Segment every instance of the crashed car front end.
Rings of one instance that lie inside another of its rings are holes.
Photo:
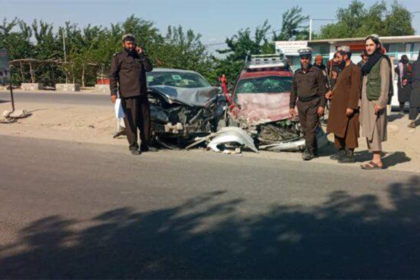
[[[252,136],[259,150],[279,151],[301,151],[305,149],[305,142],[303,133],[298,118],[292,119],[289,118],[289,107],[291,76],[275,76],[275,73],[267,74],[263,73],[257,74],[244,74],[243,79],[239,81],[234,94],[234,103],[230,105],[229,115],[231,122],[245,130]],[[325,145],[327,141],[325,134],[322,129],[318,129],[317,136],[320,146]]]
[[[297,151],[305,149],[305,142],[298,120],[292,120],[286,119],[284,120],[262,124],[257,127],[258,133],[256,137],[258,142],[259,149],[263,150],[278,151]]]
[[[219,98],[220,94],[220,89],[215,87],[199,88],[179,88],[167,86],[151,86],[149,96],[153,134],[160,139],[165,139],[172,138],[186,143],[194,138],[198,136],[203,136],[216,131],[219,119],[223,117],[224,111],[224,106],[223,101]]]

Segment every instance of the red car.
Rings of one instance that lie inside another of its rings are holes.
[[[289,101],[293,75],[291,71],[285,69],[277,70],[268,70],[247,72],[249,71],[243,71],[238,80],[232,96],[232,101],[230,109],[230,113],[232,118],[240,122],[244,122],[248,125],[255,125],[287,119],[289,116]]]
[[[263,149],[275,151],[292,151],[303,150],[305,147],[305,143],[301,129],[297,119],[293,120],[289,120],[289,102],[292,85],[293,73],[290,69],[287,61],[278,55],[263,55],[261,56],[253,56],[247,63],[244,69],[241,73],[231,97],[230,96],[229,117],[230,125],[237,125],[247,130],[254,139],[259,149]],[[327,142],[325,135],[320,128],[318,140],[322,146]]]

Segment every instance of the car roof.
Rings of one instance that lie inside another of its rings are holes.
[[[289,71],[258,71],[254,72],[244,72],[240,75],[239,79],[251,78],[260,77],[274,76],[285,77],[291,77],[293,76],[293,72]]]
[[[198,72],[190,70],[177,69],[171,68],[154,68],[152,72],[170,72],[187,73],[192,73],[199,74]]]

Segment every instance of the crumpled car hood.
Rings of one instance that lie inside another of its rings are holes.
[[[289,118],[289,107],[290,93],[262,93],[252,94],[249,93],[245,94],[238,94],[237,97],[238,104],[240,105],[240,109],[237,115],[238,119],[244,120],[250,125],[256,125],[276,121],[283,120]]]
[[[149,89],[154,93],[158,94],[166,100],[170,104],[174,103],[178,103],[183,104],[190,106],[196,106],[205,107],[215,99],[220,92],[220,89],[216,87],[194,88],[181,88],[169,86],[160,85],[158,86],[149,86]]]

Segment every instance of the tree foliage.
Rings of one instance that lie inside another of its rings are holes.
[[[131,15],[122,23],[111,24],[109,28],[89,25],[83,28],[69,22],[55,30],[52,24],[42,21],[34,20],[32,24],[28,24],[16,18],[10,21],[4,19],[0,26],[0,48],[7,48],[11,60],[15,59],[32,58],[43,60],[55,60],[60,62],[59,67],[53,64],[39,65],[34,65],[37,81],[50,85],[66,81],[79,83],[83,86],[95,84],[97,77],[108,75],[111,60],[114,53],[122,50],[122,34],[131,33],[137,38],[137,43],[143,47],[157,66],[190,69],[206,74],[210,71],[210,57],[201,41],[201,35],[191,30],[184,31],[181,27],[169,27],[167,33],[164,37],[152,22]],[[20,67],[14,68],[12,73],[14,82],[19,83],[30,80],[28,65],[23,65],[22,72]],[[66,51],[64,56],[64,41]]]
[[[76,24],[68,22],[57,28],[47,22],[34,20],[30,25],[16,18],[10,21],[4,19],[0,26],[0,46],[9,49],[10,59],[35,58],[42,60],[54,60],[62,62],[58,65],[36,65],[35,74],[37,81],[49,85],[66,81],[80,83],[83,87],[95,84],[97,77],[108,75],[112,55],[122,49],[121,40],[123,34],[132,33],[137,39],[137,43],[144,48],[156,67],[179,68],[193,70],[202,74],[213,83],[217,83],[217,78],[224,73],[232,83],[242,68],[245,58],[251,54],[274,53],[274,47],[273,40],[298,39],[308,35],[302,24],[307,18],[301,15],[302,10],[297,7],[287,11],[283,15],[281,30],[279,34],[274,33],[267,21],[253,31],[249,28],[240,30],[232,36],[226,39],[227,48],[223,50],[218,50],[219,56],[210,54],[203,43],[201,35],[191,30],[184,30],[182,26],[169,26],[164,34],[157,29],[154,23],[132,15],[123,22],[112,24],[108,27],[96,26],[91,25],[81,28]],[[20,66],[13,70],[13,81],[17,83],[30,80],[28,65],[24,65],[21,72]],[[63,54],[65,40],[66,55]]]
[[[219,76],[225,74],[229,81],[234,81],[244,65],[244,61],[248,55],[272,53],[274,52],[274,44],[268,37],[271,27],[266,20],[262,26],[256,27],[255,31],[251,32],[250,28],[239,30],[238,33],[229,38],[225,41],[227,48],[223,50],[218,50],[218,53],[226,56],[222,59],[215,59],[217,64],[216,71],[216,75]]]
[[[156,60],[157,64],[163,67],[193,70],[207,76],[211,70],[211,66],[210,57],[204,45],[201,41],[201,35],[196,33],[192,30],[185,31],[181,26],[176,27],[172,26],[168,26],[167,33],[164,38],[164,43],[161,48],[160,53]]]
[[[348,7],[339,9],[337,13],[337,22],[323,26],[320,33],[319,38],[339,38],[362,37],[372,34],[377,34],[383,36],[414,35],[414,30],[411,24],[412,17],[409,11],[395,1],[389,10],[385,2],[378,2],[367,9],[362,1],[354,0]]]
[[[302,15],[302,8],[296,6],[286,11],[282,15],[282,25],[279,33],[274,32],[273,37],[273,41],[281,41],[281,40],[285,41],[290,40],[301,40],[308,39],[309,35],[308,25],[302,25],[308,21],[309,17]]]
[[[82,28],[76,24],[69,22],[57,27],[44,21],[35,20],[31,23],[27,23],[17,18],[0,22],[0,48],[7,48],[11,59],[33,58],[43,60],[55,60],[61,62],[56,65],[36,65],[34,70],[37,81],[49,85],[66,81],[79,83],[83,86],[91,86],[95,84],[98,77],[108,76],[111,59],[114,53],[122,50],[121,40],[124,33],[132,33],[137,39],[138,44],[144,48],[156,67],[179,68],[193,70],[202,74],[213,83],[217,83],[217,77],[225,74],[232,85],[241,70],[247,56],[253,54],[265,54],[274,52],[274,40],[304,40],[308,38],[307,16],[303,15],[301,7],[294,7],[282,13],[282,25],[273,29],[267,21],[253,30],[249,28],[242,29],[225,40],[226,48],[210,55],[203,43],[201,35],[191,30],[186,30],[181,26],[169,26],[164,34],[158,30],[153,22],[132,15],[122,22],[112,24],[108,27],[89,25]],[[327,38],[362,37],[372,33],[383,35],[406,35],[415,34],[411,23],[411,14],[396,1],[388,8],[385,2],[378,2],[367,9],[362,1],[354,0],[348,7],[337,10],[338,22],[323,26],[318,37]],[[28,65],[12,69],[12,79],[15,83],[28,82],[31,78]],[[63,51],[65,41],[66,52]]]

